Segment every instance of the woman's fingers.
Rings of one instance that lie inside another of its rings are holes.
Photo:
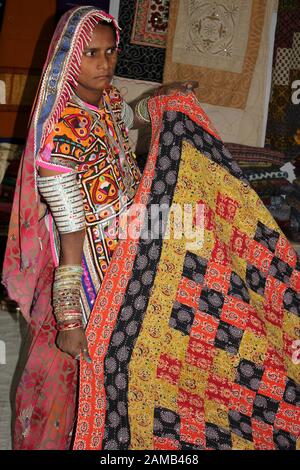
[[[191,91],[199,87],[199,82],[197,81],[188,81],[184,83],[184,84],[186,88],[187,89]]]
[[[180,92],[184,94],[187,94],[195,89],[199,86],[199,82],[197,81],[189,80],[191,81],[180,82],[176,82],[168,85],[164,85],[158,89],[157,94],[160,95],[164,95],[162,94],[168,95],[175,94],[173,93]]]
[[[86,338],[85,336],[83,343],[82,341],[81,346],[81,350],[83,357],[84,360],[90,364],[92,363],[92,360],[89,354],[88,345]]]
[[[76,330],[71,330],[68,332],[60,332],[57,339],[57,345],[60,350],[64,352],[70,356],[74,359],[79,360],[82,353],[84,359],[89,363],[92,363],[92,360],[89,354],[87,341],[84,332],[81,328]]]

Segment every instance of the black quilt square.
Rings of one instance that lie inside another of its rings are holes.
[[[182,275],[187,278],[196,282],[196,283],[203,284],[208,262],[205,259],[198,256],[191,252],[187,252],[185,257]]]
[[[253,441],[252,430],[251,418],[241,413],[236,411],[230,410],[228,416],[231,429],[232,432],[245,439],[251,441]]]
[[[279,237],[279,233],[269,228],[260,222],[258,222],[256,232],[254,239],[271,251],[271,252],[275,253],[276,247]]]
[[[206,287],[202,289],[199,303],[199,307],[200,311],[207,313],[217,318],[220,318],[224,302],[224,295],[216,290]]]
[[[168,409],[164,408],[155,408],[154,413],[154,435],[165,438],[170,439],[174,439],[179,441],[180,431],[180,416],[176,413]]]
[[[215,341],[214,343],[216,347],[224,350],[231,354],[237,354],[239,349],[240,344],[243,336],[244,331],[241,329],[227,323],[221,320],[218,327],[216,334]]]
[[[236,383],[246,387],[249,389],[257,392],[260,386],[261,380],[264,372],[263,368],[248,360],[242,359],[239,364],[237,370]]]
[[[175,329],[180,331],[186,335],[189,335],[194,319],[195,314],[193,308],[189,306],[182,304],[176,300],[174,303],[169,322],[169,326]]]
[[[238,298],[243,301],[249,304],[250,298],[247,287],[244,281],[239,275],[234,272],[231,273],[231,274],[229,290],[228,291],[228,295]]]
[[[277,279],[287,284],[289,283],[291,275],[293,271],[292,267],[290,266],[279,258],[275,256],[274,257],[270,266],[269,273],[271,275]]]
[[[296,450],[296,438],[288,432],[274,428],[273,437],[274,442],[277,450]]]
[[[252,417],[264,422],[269,425],[273,425],[274,423],[279,406],[279,402],[269,397],[263,395],[257,394],[254,401]]]
[[[298,293],[292,289],[290,288],[289,288],[285,291],[283,300],[284,308],[290,312],[296,314],[294,315],[300,316],[300,293]]]
[[[248,287],[258,294],[262,296],[264,295],[265,286],[266,282],[266,278],[263,273],[258,270],[255,266],[251,264],[247,264],[246,275],[246,283]]]
[[[288,378],[283,398],[284,401],[297,407],[300,407],[300,385],[298,384],[293,380],[289,378]]]
[[[210,423],[206,423],[206,428],[205,432],[206,436],[206,447],[213,449],[220,450],[232,450],[232,443],[231,434],[229,430],[217,426],[217,425]]]

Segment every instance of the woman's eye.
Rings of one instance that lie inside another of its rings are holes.
[[[83,54],[88,57],[93,57],[95,55],[95,51],[90,50],[92,51],[87,51]]]
[[[113,47],[108,49],[107,48],[106,53],[108,55],[113,55],[116,51],[116,47]]]

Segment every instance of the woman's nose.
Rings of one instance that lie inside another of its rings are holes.
[[[109,62],[108,59],[104,53],[99,59],[97,64],[97,68],[99,69],[103,69],[104,70],[108,69]]]

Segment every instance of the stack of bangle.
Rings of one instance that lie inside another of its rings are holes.
[[[53,306],[54,312],[57,322],[57,331],[64,331],[82,327],[82,311],[80,303],[80,299],[81,279],[83,271],[82,267],[78,265],[64,265],[58,267],[55,272],[55,276],[53,288]]]
[[[145,98],[144,98],[139,101],[138,102],[135,107],[135,112],[138,118],[143,121],[149,123],[150,121],[150,117],[148,109],[148,102],[150,98],[151,97],[147,97]]]

